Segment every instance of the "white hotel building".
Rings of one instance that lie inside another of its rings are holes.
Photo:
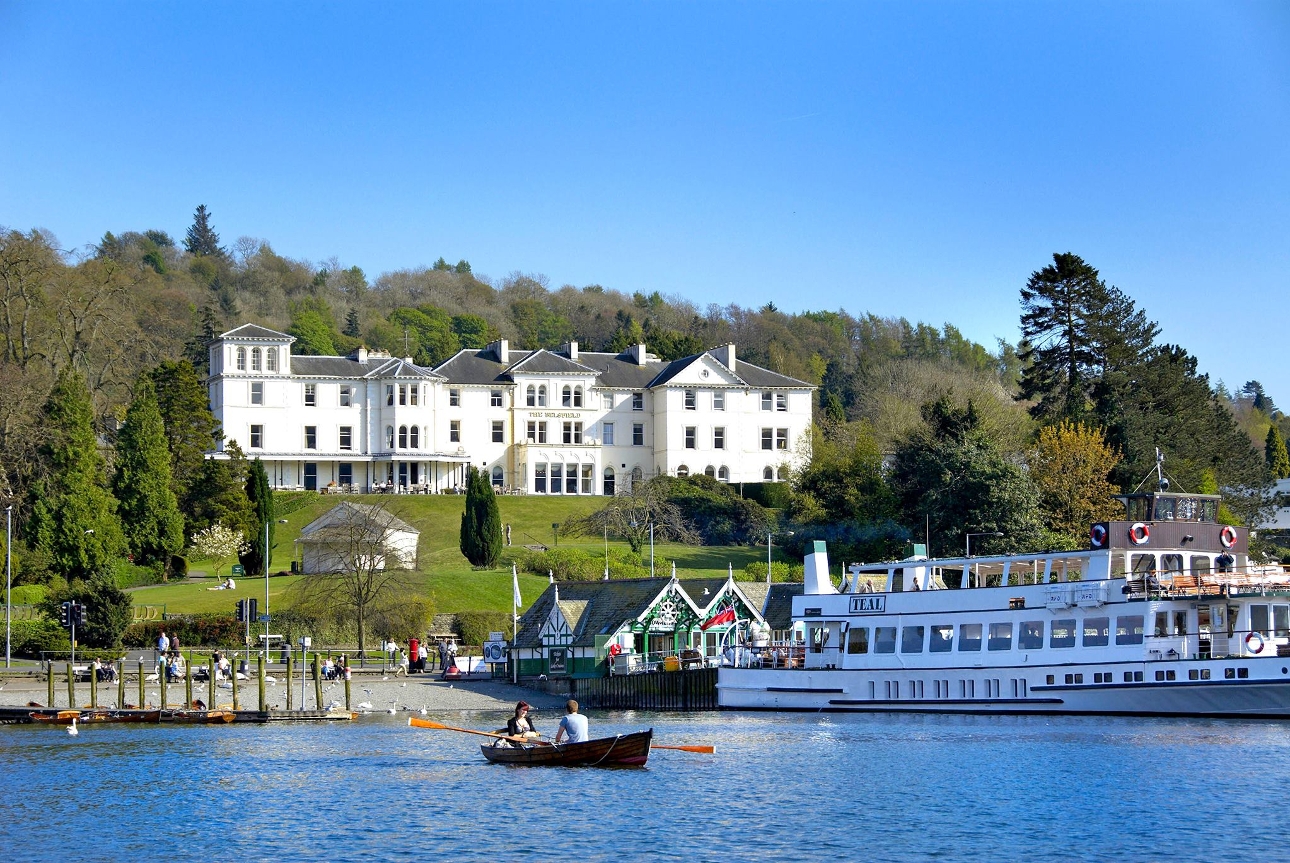
[[[807,458],[813,386],[738,360],[733,343],[672,362],[659,361],[641,343],[620,354],[580,351],[576,341],[555,350],[519,351],[502,339],[480,350],[463,350],[432,370],[378,351],[360,349],[346,358],[291,355],[292,336],[248,323],[223,334],[210,345],[209,398],[226,440],[235,440],[248,456],[263,459],[273,487],[315,489],[331,486],[366,492],[382,486],[400,491],[440,492],[464,485],[466,464],[483,469],[498,489],[533,494],[611,494],[654,474],[707,474],[730,483],[784,480],[792,466]]]

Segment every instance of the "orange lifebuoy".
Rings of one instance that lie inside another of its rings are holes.
[[[1141,522],[1133,524],[1129,529],[1128,535],[1131,542],[1135,545],[1142,545],[1148,542],[1150,538],[1150,526]]]
[[[1247,646],[1253,654],[1257,654],[1261,653],[1265,645],[1264,639],[1258,631],[1252,631],[1246,635],[1245,642]]]
[[[1105,526],[1101,524],[1094,524],[1090,531],[1090,537],[1093,548],[1098,549],[1104,547],[1107,537],[1107,530]]]
[[[1237,538],[1237,534],[1234,528],[1230,526],[1224,526],[1220,532],[1220,541],[1224,548],[1230,549],[1236,544]]]

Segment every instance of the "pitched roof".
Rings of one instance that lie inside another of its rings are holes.
[[[435,373],[453,383],[483,385],[498,383],[509,383],[510,379],[507,373],[508,365],[500,362],[493,351],[485,349],[479,350],[463,350],[434,368]],[[528,352],[514,352],[526,356]]]
[[[531,353],[509,367],[508,371],[512,376],[518,372],[529,374],[575,374],[580,375],[595,374],[596,370],[552,351],[542,349]]]
[[[671,578],[643,578],[588,582],[561,582],[549,587],[524,614],[515,643],[520,648],[537,648],[541,646],[540,631],[549,618],[558,588],[563,613],[566,602],[584,602],[580,617],[581,631],[575,630],[575,646],[593,646],[596,635],[611,632],[627,621],[633,620],[646,611],[654,600],[670,584]]]
[[[265,339],[295,341],[294,337],[288,334],[252,324],[246,324],[221,334],[219,338]]]
[[[642,390],[646,388],[665,364],[658,361],[650,361],[643,365],[637,363],[627,355],[602,352],[580,352],[579,357],[580,363],[596,370],[598,374],[595,386],[610,389]]]
[[[773,583],[770,588],[764,604],[762,614],[768,625],[775,630],[784,630],[789,629],[793,626],[792,609],[792,599],[803,594],[804,587],[803,583]]]
[[[378,505],[357,503],[344,501],[330,509],[300,530],[301,541],[307,541],[305,537],[333,535],[339,529],[369,521],[390,531],[399,531],[419,534],[419,530]]]
[[[293,355],[291,359],[292,374],[297,376],[354,378],[359,377],[402,377],[439,378],[431,369],[419,366],[401,359],[385,357],[369,358],[362,362],[352,357],[341,357]]]
[[[729,372],[737,379],[751,387],[804,388],[814,388],[809,383],[780,374],[739,359],[735,370]],[[702,358],[707,357],[722,368],[728,368],[709,352],[705,352],[672,361],[649,383],[650,388],[666,384],[684,370]]]

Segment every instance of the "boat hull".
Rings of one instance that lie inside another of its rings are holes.
[[[195,710],[174,710],[163,712],[162,721],[184,724],[222,724],[234,722],[236,715],[232,710],[211,710],[207,711]]]
[[[47,711],[35,711],[30,714],[32,721],[43,723],[69,725],[74,717],[79,724],[122,723],[155,723],[160,721],[161,710],[118,710],[100,709]]]
[[[580,743],[569,743],[515,747],[483,745],[481,751],[488,762],[528,766],[643,766],[648,758],[652,734],[651,730],[607,738],[601,738]]]

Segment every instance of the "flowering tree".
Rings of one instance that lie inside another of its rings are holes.
[[[213,561],[217,567],[215,573],[218,578],[224,564],[231,559],[249,550],[249,544],[245,541],[242,531],[226,527],[218,521],[205,529],[197,532],[192,536],[191,554],[199,558],[203,558]]]

